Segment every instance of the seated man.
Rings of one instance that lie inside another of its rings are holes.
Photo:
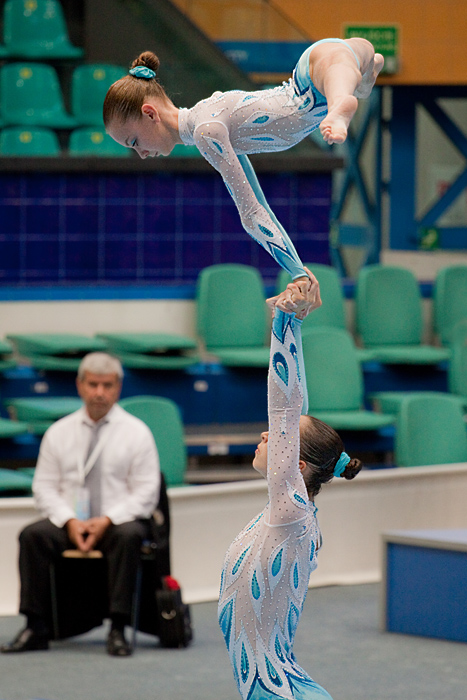
[[[84,403],[84,407],[52,424],[43,437],[33,483],[33,491],[37,506],[44,519],[27,526],[21,533],[19,564],[21,585],[20,610],[27,618],[26,626],[12,642],[2,647],[1,652],[6,653],[48,649],[50,634],[50,586],[49,563],[67,549],[78,548],[83,554],[99,548],[107,558],[109,601],[111,627],[107,640],[107,652],[114,656],[129,656],[131,649],[124,636],[124,626],[130,622],[132,602],[142,541],[149,536],[149,519],[159,499],[160,477],[158,453],[150,430],[143,422],[118,406],[123,374],[120,361],[104,353],[92,353],[83,358],[78,371],[77,390]]]

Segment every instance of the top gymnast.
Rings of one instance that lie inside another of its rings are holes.
[[[160,60],[152,52],[143,52],[133,63],[129,74],[113,84],[109,89],[104,102],[103,115],[106,130],[116,142],[133,149],[143,158],[169,154],[176,144],[196,145],[203,157],[219,171],[238,209],[243,227],[258,242],[296,279],[307,277],[302,264],[287,234],[268,206],[250,163],[247,154],[285,150],[295,145],[319,127],[324,140],[329,144],[345,142],[349,124],[358,106],[358,98],[368,97],[385,60],[380,54],[375,54],[372,44],[361,38],[352,38],[345,41],[338,39],[324,39],[313,44],[301,56],[290,80],[275,88],[248,92],[238,91],[216,92],[190,109],[175,107],[156,78]]]

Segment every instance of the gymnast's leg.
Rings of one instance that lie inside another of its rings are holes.
[[[339,40],[327,40],[314,44],[309,54],[309,67],[310,77],[314,85],[326,98],[328,106],[328,114],[320,125],[321,134],[327,143],[342,143],[346,140],[348,126],[358,106],[358,98],[365,98],[369,96],[379,73],[383,66],[384,60],[381,54],[375,54],[372,44],[363,38],[352,38],[345,41]]]

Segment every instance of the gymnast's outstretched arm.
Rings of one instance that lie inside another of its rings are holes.
[[[221,175],[229,193],[237,206],[243,227],[294,279],[307,276],[303,265],[292,242],[284,229],[270,208],[260,186],[255,173],[246,155],[237,155],[231,143],[228,128],[218,117],[197,126],[193,135],[195,143],[204,157]]]
[[[299,425],[303,402],[306,396],[306,387],[300,359],[301,351],[301,322],[292,314],[276,309],[272,325],[270,359],[268,378],[268,419],[269,423],[267,475],[269,498],[269,508],[268,519],[270,525],[286,525],[303,517],[303,509],[308,501],[305,484],[299,468],[299,452],[300,448]]]

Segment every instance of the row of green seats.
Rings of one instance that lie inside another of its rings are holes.
[[[39,370],[64,371],[76,372],[82,358],[89,352],[110,352],[119,358],[126,368],[172,370],[185,369],[199,362],[196,340],[180,334],[142,332],[142,333],[119,332],[99,334],[93,337],[71,333],[47,333],[13,334],[7,336],[7,340],[13,344],[18,355],[27,358],[32,366]]]
[[[383,432],[395,425],[402,403],[408,398],[415,398],[412,392],[380,392],[369,397],[364,394],[362,360],[372,360],[391,365],[435,365],[446,360],[449,392],[441,396],[440,403],[447,397],[461,416],[467,407],[467,266],[453,266],[439,272],[434,289],[436,327],[441,339],[446,339],[446,346],[427,346],[422,344],[422,304],[418,282],[410,271],[400,268],[370,266],[362,272],[357,282],[356,303],[361,305],[357,316],[357,325],[361,338],[368,341],[368,347],[358,348],[347,324],[341,280],[335,268],[309,263],[308,267],[314,272],[320,283],[323,306],[308,316],[303,323],[303,346],[308,388],[309,412],[340,430]],[[241,265],[217,265],[204,269],[198,278],[197,296],[197,332],[207,351],[229,367],[267,367],[269,360],[269,319],[264,303],[264,288],[261,276],[255,268]],[[284,272],[278,278],[276,292],[282,291],[291,279]],[[381,335],[381,346],[372,329],[389,327],[389,334]],[[429,401],[434,392],[417,392],[417,396]],[[441,319],[455,323],[455,330],[448,331]],[[369,398],[377,410],[364,409]],[[424,452],[421,464],[430,462]]]
[[[127,157],[133,154],[131,150],[120,145],[107,135],[103,127],[82,127],[75,129],[70,133],[67,148],[62,150],[59,139],[55,131],[46,127],[27,128],[23,127],[7,127],[0,131],[0,155],[8,157],[17,156],[52,156],[68,155],[80,157],[87,156],[116,157]]]
[[[380,393],[375,398],[385,410],[376,411],[364,409],[365,398],[361,360],[388,357],[387,363],[393,364],[395,356],[390,354],[388,348],[370,344],[366,356],[356,347],[353,337],[346,327],[344,300],[341,283],[337,271],[329,266],[308,264],[320,282],[323,306],[307,317],[303,323],[303,346],[308,388],[309,412],[340,430],[381,430],[394,424],[401,402],[407,396],[402,392]],[[200,273],[197,292],[197,331],[207,350],[227,366],[267,366],[269,362],[268,315],[264,303],[264,288],[260,274],[255,268],[239,265],[217,265],[205,269]],[[412,306],[411,299],[417,300],[414,310],[408,312],[416,332],[408,341],[400,341],[401,334],[394,323],[393,336],[399,338],[390,349],[398,352],[398,363],[435,363],[450,357],[450,348],[434,348],[432,354],[419,344],[419,327],[413,322],[421,313],[418,284],[403,285],[404,280],[412,279],[408,271],[403,270],[400,277],[391,269],[386,269],[401,298],[401,304],[390,306],[393,295],[383,284],[383,297],[370,287],[365,293],[360,289],[359,302],[368,290],[372,298],[380,301],[402,321],[402,331],[407,331],[406,308]],[[460,337],[456,345],[457,361],[449,364],[451,399],[461,407],[467,404],[467,386],[462,380],[462,373],[467,361],[467,347]],[[276,289],[278,293],[285,288],[289,280],[281,274]],[[467,337],[467,321],[463,321],[465,329]],[[382,311],[376,314],[377,323]]]
[[[58,0],[6,0],[3,11],[3,43],[0,47],[0,57],[16,57],[32,59],[80,59],[83,55],[83,48],[75,47],[70,41],[68,31],[61,4]]]
[[[450,396],[428,392],[407,395],[403,392],[380,392],[372,398],[379,403],[380,411],[369,411],[364,408],[365,399],[362,369],[351,334],[346,329],[313,324],[313,316],[318,317],[318,311],[303,324],[303,341],[305,364],[307,375],[310,412],[340,430],[380,431],[394,425],[407,399],[419,398],[441,406],[446,397],[461,415],[465,409],[467,393],[465,368],[467,364],[467,321],[458,321],[452,340],[452,355],[448,364]],[[268,316],[264,303],[264,288],[260,274],[255,268],[241,265],[218,265],[206,269],[200,274],[197,292],[197,327],[199,339],[203,341],[206,349],[228,366],[266,367],[269,359],[268,330]],[[76,355],[95,350],[107,348],[121,356],[125,365],[139,367],[174,368],[173,359],[178,364],[178,352],[187,348],[184,340],[177,346],[165,336],[156,339],[149,334],[105,334],[98,338],[81,340],[69,335],[50,335],[10,336],[18,352],[31,358],[33,366],[43,369],[60,369],[75,370],[80,359]],[[324,276],[317,265],[311,265],[321,283],[324,301],[328,296]],[[190,339],[193,354],[191,361],[196,362],[196,342]],[[434,291],[441,297],[444,286],[440,282]],[[442,272],[437,281],[443,280],[448,272]],[[402,284],[400,292],[405,295],[407,290]],[[422,463],[434,463],[423,457]],[[442,461],[454,461],[444,456]]]
[[[346,330],[324,326],[307,328],[303,333],[303,351],[307,382],[309,413],[341,431],[360,431],[378,433],[394,426],[396,461],[397,466],[409,466],[467,461],[467,434],[463,416],[467,405],[467,391],[464,395],[435,392],[380,392],[377,398],[383,411],[368,410],[364,406],[364,385],[361,364],[357,357],[351,334]],[[0,422],[0,430],[8,424],[19,432],[26,422],[33,432],[40,434],[55,420],[80,407],[80,400],[76,397],[35,397],[4,400],[6,405],[22,423]],[[132,397],[121,402],[123,406],[146,421],[153,431],[162,431],[162,437],[154,435],[160,442],[167,428],[161,429],[168,411],[178,411],[170,400],[156,397]],[[464,374],[467,360],[467,321],[465,321],[461,341],[456,347],[459,353],[450,381],[456,381],[457,370]],[[29,338],[22,341],[37,346],[41,338]],[[465,379],[457,376],[459,390],[465,389]],[[185,451],[182,436],[178,441]],[[60,339],[49,338],[49,344]],[[177,426],[181,426],[178,412]],[[131,343],[131,333],[127,339]]]
[[[4,126],[12,125],[37,126],[66,129],[89,125],[102,125],[102,105],[109,86],[124,75],[127,71],[119,65],[95,64],[80,65],[74,69],[71,79],[71,115],[67,112],[57,71],[51,65],[40,63],[11,63],[0,67],[0,124]]]
[[[55,131],[46,127],[27,128],[23,127],[7,127],[0,131],[0,156],[57,156],[61,155],[80,156],[126,157],[131,156],[132,150],[122,146],[109,137],[103,127],[95,127],[81,127],[73,130],[70,134],[68,142],[68,148],[62,151],[59,139]],[[176,145],[170,155],[171,157],[184,158],[202,157],[196,146],[190,146]]]
[[[199,362],[196,340],[179,334],[157,333],[111,333],[93,337],[69,333],[33,333],[31,334],[13,334],[6,340],[0,341],[0,370],[16,366],[16,359],[10,359],[14,347],[18,356],[23,357],[38,371],[65,372],[76,372],[83,356],[89,352],[102,351],[111,352],[120,359],[125,368],[168,371],[185,369]],[[40,436],[56,420],[79,408],[82,402],[77,396],[53,397],[37,396],[5,399],[4,404],[12,420],[0,420],[0,438],[10,437],[28,432]]]
[[[105,131],[104,127],[80,127],[70,132],[67,149],[62,150],[57,133],[48,127],[16,127],[7,127],[0,131],[0,156],[57,156],[61,155],[80,156],[127,157],[132,155],[132,150],[124,147],[113,140]],[[170,155],[170,157],[185,158],[202,157],[196,146],[190,146],[176,145]]]
[[[357,355],[360,361],[374,361],[394,365],[435,365],[449,360],[451,353],[452,330],[458,322],[467,318],[467,266],[450,266],[440,271],[435,281],[433,296],[434,332],[439,342],[431,344],[423,342],[423,308],[419,284],[411,270],[393,266],[369,265],[361,270],[356,281],[355,298],[356,321],[354,334],[358,341]],[[267,365],[267,317],[264,305],[264,290],[262,278],[256,269],[240,265],[219,265],[206,268],[200,273],[197,290],[197,325],[198,335],[209,352],[217,356],[226,365],[244,364]],[[308,263],[320,283],[323,305],[304,320],[303,329],[319,326],[330,326],[344,330],[349,329],[341,280],[336,269],[330,266]],[[283,270],[278,276],[276,293],[282,291],[291,280]]]

